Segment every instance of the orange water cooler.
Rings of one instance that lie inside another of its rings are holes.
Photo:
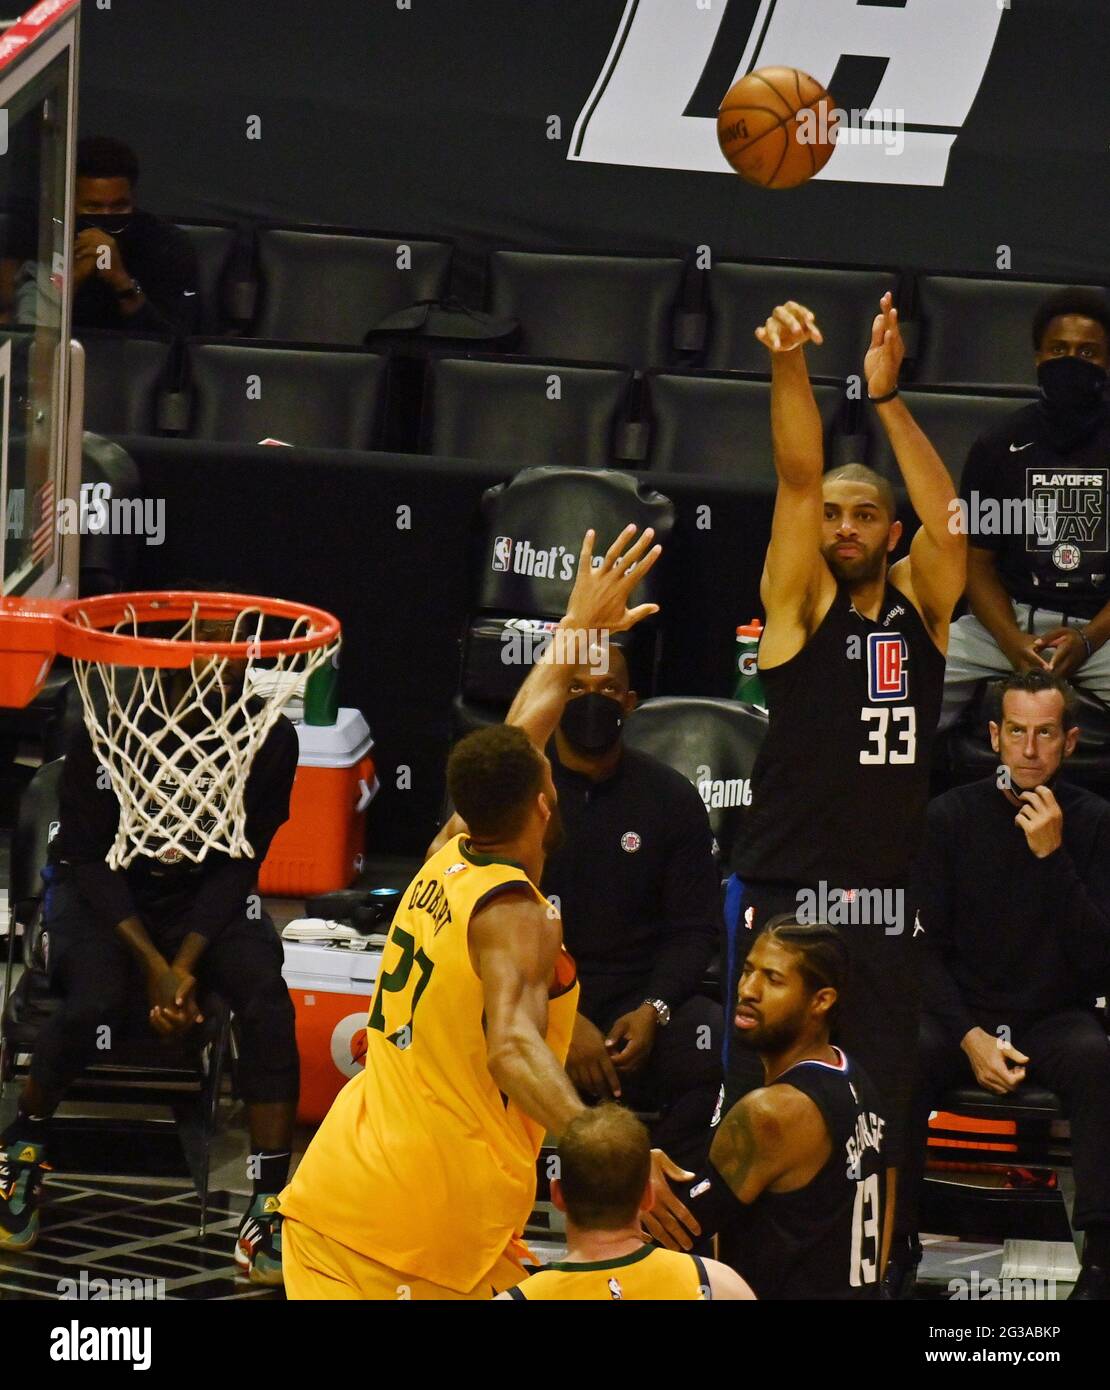
[[[366,809],[379,787],[370,753],[373,743],[368,725],[359,710],[340,708],[334,725],[310,725],[295,719],[300,749],[288,820],[277,832],[261,868],[258,888],[266,896],[301,897],[348,888],[363,866]]]
[[[305,1123],[320,1123],[345,1082],[361,1070],[362,1062],[354,1059],[363,1049],[351,1046],[367,1022],[370,1001],[381,961],[381,950],[356,951],[328,944],[310,944],[284,941],[283,975],[294,1003],[296,1036],[301,1066],[301,1085],[297,1119]]]

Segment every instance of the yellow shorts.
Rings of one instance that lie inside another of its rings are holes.
[[[282,1223],[282,1262],[286,1297],[290,1300],[310,1301],[337,1300],[364,1301],[487,1301],[495,1294],[520,1282],[527,1272],[519,1259],[520,1244],[512,1239],[490,1274],[469,1292],[462,1293],[391,1268],[338,1243],[288,1216]]]

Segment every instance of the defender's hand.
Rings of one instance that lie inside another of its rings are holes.
[[[622,531],[595,568],[593,561],[594,529],[588,530],[583,541],[575,580],[562,627],[616,633],[626,630],[659,611],[658,605],[649,603],[632,608],[627,607],[629,596],[654,565],[663,551],[660,545],[651,546],[655,532],[648,527],[637,537],[636,527],[630,524]]]
[[[877,398],[887,395],[897,387],[900,368],[905,354],[905,347],[899,327],[897,310],[892,306],[892,295],[889,291],[882,297],[879,313],[873,321],[871,343],[864,360],[864,374],[869,398]]]
[[[764,324],[755,330],[755,337],[773,353],[783,353],[791,351],[809,341],[820,346],[823,342],[823,336],[818,328],[814,314],[804,306],[794,300],[778,306]]]

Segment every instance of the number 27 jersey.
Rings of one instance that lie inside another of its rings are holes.
[[[928,791],[932,744],[940,708],[946,662],[909,599],[888,581],[876,621],[858,614],[846,587],[839,585],[827,615],[799,653],[783,664],[761,672],[769,710],[769,730],[753,767],[753,807],[734,853],[734,868],[743,881],[812,884],[824,881],[837,888],[896,886],[904,882],[921,833]]]
[[[487,902],[510,888],[532,894],[546,909],[549,905],[519,866],[474,855],[458,835],[428,860],[406,890],[391,927],[369,1013],[365,1069],[345,1085],[311,1143],[280,1203],[283,1213],[388,1267],[466,1293],[489,1272],[528,1217],[535,1199],[535,1165],[544,1130],[500,1092],[487,1067],[483,986],[469,958],[469,919]],[[561,947],[549,993],[546,1042],[561,1063],[565,1060],[576,1012],[578,988],[573,961]]]

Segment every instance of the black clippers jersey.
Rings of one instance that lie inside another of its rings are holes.
[[[840,1065],[811,1060],[795,1064],[770,1085],[788,1084],[809,1097],[821,1111],[833,1145],[827,1162],[806,1187],[787,1193],[764,1192],[746,1211],[737,1234],[736,1269],[748,1280],[759,1299],[872,1299],[878,1297],[881,1235],[885,1201],[884,1119],[880,1116],[877,1093],[865,1073],[838,1049]]]
[[[888,582],[877,622],[856,613],[847,587],[839,585],[827,615],[801,651],[787,662],[760,673],[769,707],[769,729],[753,769],[753,808],[734,855],[734,868],[743,881],[815,884],[824,881],[838,888],[893,887],[904,881],[920,835],[928,793],[932,742],[940,709],[945,660],[909,599]]]

